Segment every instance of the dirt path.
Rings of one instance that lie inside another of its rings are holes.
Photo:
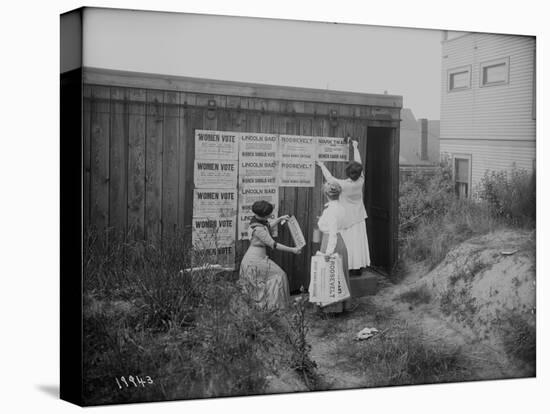
[[[507,367],[507,359],[501,352],[482,342],[469,332],[441,317],[440,312],[432,304],[413,307],[407,304],[394,300],[395,295],[403,286],[393,285],[381,290],[377,295],[358,299],[358,308],[350,314],[324,318],[312,314],[312,325],[308,339],[312,347],[311,357],[317,364],[317,372],[328,389],[344,389],[373,386],[373,380],[365,371],[349,362],[348,355],[340,351],[353,344],[356,333],[366,327],[384,328],[390,323],[405,324],[415,328],[422,332],[424,341],[443,343],[450,346],[459,346],[471,363],[471,380],[492,379],[517,376],[517,372]]]
[[[310,308],[308,342],[311,346],[310,357],[317,365],[318,383],[325,389],[344,389],[385,385],[453,381],[466,381],[529,377],[534,375],[535,268],[534,253],[534,232],[504,230],[471,239],[455,247],[436,268],[429,270],[421,264],[410,265],[406,276],[399,283],[393,284],[383,277],[378,277],[380,289],[376,295],[355,299],[358,306],[353,312],[328,317]],[[359,342],[354,339],[358,332],[367,327],[382,331],[376,338]]]

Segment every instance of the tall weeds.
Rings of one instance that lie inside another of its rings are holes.
[[[503,226],[535,226],[535,184],[534,174],[529,175],[526,171],[514,169],[510,172],[501,172],[487,173],[476,190],[476,197],[465,199],[458,198],[454,193],[451,164],[443,160],[433,176],[418,172],[400,184],[400,222],[399,235],[402,261],[425,262],[430,269],[436,266],[454,246],[474,236],[484,234]]]
[[[189,237],[185,234],[175,234],[158,245],[136,240],[110,231],[102,234],[91,230],[87,237],[84,258],[84,397],[88,404],[147,401],[257,394],[265,391],[267,374],[271,374],[280,367],[289,366],[297,351],[285,339],[289,333],[289,326],[281,322],[281,315],[257,307],[235,282],[234,274],[207,266],[207,259],[194,255],[188,244]],[[153,384],[143,387],[118,387],[116,379],[128,375],[152,378]],[[191,271],[191,263],[201,269]]]

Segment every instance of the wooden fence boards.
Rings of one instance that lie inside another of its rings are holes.
[[[128,105],[126,99],[127,89],[112,87],[110,96],[111,100],[110,111],[110,147],[109,168],[110,174],[109,197],[109,227],[113,227],[118,231],[126,231],[127,225],[127,173],[128,169],[127,164],[128,136]]]
[[[103,86],[94,86],[91,90],[91,98],[90,105],[91,109],[90,118],[91,137],[90,150],[90,220],[93,225],[100,229],[107,228],[109,223],[109,166],[110,104],[110,88]]]
[[[90,224],[90,188],[91,170],[90,159],[91,153],[90,149],[91,141],[91,105],[90,101],[91,93],[91,87],[88,85],[84,85],[83,90],[83,150],[82,154],[83,160],[83,198],[82,202],[83,216],[83,226],[87,229]]]
[[[162,236],[171,236],[176,232],[178,221],[178,184],[179,176],[178,165],[179,153],[178,149],[179,133],[179,92],[168,91],[164,93],[164,130],[162,158],[162,227]]]
[[[187,230],[189,243],[193,205],[195,138],[195,130],[200,129],[321,136],[350,137],[359,140],[361,154],[367,153],[367,129],[369,125],[395,128],[393,121],[367,120],[372,112],[368,107],[243,96],[229,96],[170,90],[159,90],[89,85],[85,84],[83,114],[83,215],[85,228],[91,225],[101,228],[111,227],[132,232],[133,237],[157,240],[178,230]],[[311,240],[316,223],[326,201],[321,189],[322,175],[319,168],[315,167],[316,186],[311,188],[279,187],[279,214],[295,214],[307,239]],[[292,290],[296,291],[309,280],[309,259],[320,246],[308,243],[300,256],[278,252],[269,253],[273,258],[289,275]],[[327,167],[337,177],[344,177],[345,163],[327,162]],[[279,242],[292,246],[292,240],[286,227],[279,227]],[[248,246],[248,241],[237,242],[237,263]],[[336,125],[328,117],[333,109],[337,111]],[[398,148],[392,147],[394,158],[398,156]],[[396,185],[397,179],[392,175],[392,186]],[[368,153],[363,161],[373,157]]]
[[[147,90],[146,97],[146,132],[145,181],[145,232],[146,238],[154,241],[159,239],[161,235],[162,190],[162,165],[164,116],[163,109],[164,94],[160,91],[155,91]]]
[[[128,226],[128,231],[132,233],[135,238],[143,238],[145,234],[145,133],[146,116],[145,113],[146,90],[142,89],[128,89],[129,110],[128,121],[128,178],[127,182],[128,192],[127,208]]]

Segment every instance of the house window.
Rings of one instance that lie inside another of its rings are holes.
[[[471,84],[471,71],[470,66],[462,66],[464,67],[455,68],[448,71],[448,91],[457,91],[462,90],[469,89]]]
[[[480,68],[480,87],[502,85],[508,83],[509,73],[509,57],[504,59],[494,60],[487,62],[481,63]]]
[[[455,188],[455,192],[458,197],[462,198],[466,198],[470,197],[471,189],[471,155],[454,155],[453,158],[453,168]]]

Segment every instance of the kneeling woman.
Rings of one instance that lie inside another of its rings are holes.
[[[271,235],[271,229],[281,221],[290,218],[286,215],[271,221],[267,220],[275,206],[264,200],[255,202],[252,206],[252,210],[255,215],[252,219],[248,230],[250,241],[250,245],[241,262],[240,271],[240,282],[251,297],[259,306],[269,309],[282,309],[288,306],[290,300],[289,283],[285,272],[267,256],[266,247],[277,250],[299,254],[301,249],[294,247],[289,247],[274,241]]]
[[[342,257],[343,270],[348,288],[351,295],[351,287],[349,279],[348,260],[348,253],[347,248],[341,233],[344,228],[346,217],[346,211],[339,201],[342,190],[341,186],[335,182],[326,182],[323,188],[325,195],[328,200],[326,207],[318,221],[318,226],[323,235],[320,250],[327,258],[334,253],[338,253]],[[336,313],[353,309],[351,298],[344,301],[329,305],[322,308],[325,313]]]

